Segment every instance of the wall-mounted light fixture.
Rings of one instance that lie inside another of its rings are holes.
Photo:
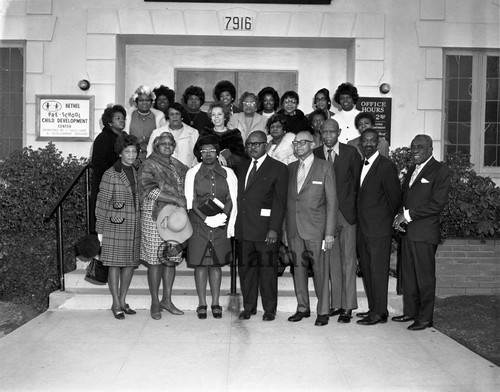
[[[379,87],[379,89],[380,93],[385,94],[389,93],[391,89],[391,85],[388,83],[382,83]]]
[[[78,82],[78,86],[82,91],[86,91],[89,90],[90,86],[90,82],[88,80],[84,79],[83,79]]]

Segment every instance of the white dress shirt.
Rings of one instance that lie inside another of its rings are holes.
[[[377,150],[370,158],[364,160],[361,174],[360,181],[360,186],[362,185],[365,178],[373,163],[380,154]],[[365,163],[368,162],[368,164]]]

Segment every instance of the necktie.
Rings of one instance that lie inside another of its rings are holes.
[[[409,185],[410,187],[412,186],[420,171],[420,165],[416,165],[415,170],[414,170],[410,179]]]
[[[246,184],[247,188],[250,183],[252,178],[255,174],[257,170],[257,165],[258,161],[256,160],[254,160],[253,166],[250,172],[247,181],[247,186]]]
[[[327,160],[328,161],[332,162],[333,161],[332,157],[332,153],[333,149],[328,149],[327,152],[328,153]]]
[[[297,178],[297,192],[300,192],[301,189],[305,180],[305,166],[304,162],[301,161],[300,165],[299,166]]]

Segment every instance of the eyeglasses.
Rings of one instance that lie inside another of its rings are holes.
[[[256,102],[252,101],[253,102],[248,102],[245,101],[244,100],[243,105],[247,106],[251,106],[252,107],[256,106]]]
[[[143,99],[145,98],[140,98],[139,97],[138,102],[144,102],[144,103],[148,102],[152,102],[152,99],[147,99],[149,98]]]
[[[307,142],[308,143],[313,143],[313,141],[309,140],[301,140],[299,141],[293,141],[292,144],[294,147],[301,146],[305,146]]]
[[[199,151],[201,152],[199,153],[203,154],[207,154],[216,153],[216,149],[203,149]]]
[[[320,102],[327,101],[327,98],[325,97],[319,97],[315,98],[316,103],[317,102]]]
[[[288,98],[286,100],[285,98],[283,102],[286,104],[297,104],[297,100],[296,99],[292,99]]]
[[[245,143],[246,147],[248,147],[252,148],[257,147],[257,148],[264,144],[267,144],[267,142],[247,142]]]
[[[158,146],[162,146],[173,147],[176,145],[174,143],[164,142],[163,143],[159,143]]]

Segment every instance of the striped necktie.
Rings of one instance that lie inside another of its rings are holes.
[[[297,192],[300,192],[301,189],[305,180],[305,165],[303,161],[301,161],[299,167],[297,177]]]
[[[252,178],[256,173],[257,169],[257,165],[258,161],[256,160],[254,160],[252,169],[251,170],[248,177],[246,186],[245,189],[250,183]]]

